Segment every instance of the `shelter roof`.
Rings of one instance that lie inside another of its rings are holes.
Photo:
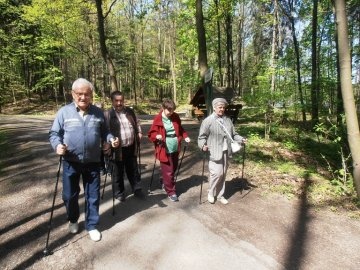
[[[235,95],[235,92],[233,88],[228,87],[224,87],[212,86],[213,93],[213,99],[216,98],[225,98],[230,105],[231,102]],[[200,104],[206,104],[205,99],[204,91],[202,86],[200,86],[190,102],[190,104],[194,106],[198,106]]]

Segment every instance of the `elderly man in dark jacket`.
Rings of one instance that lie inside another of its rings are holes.
[[[106,156],[107,154],[111,160],[112,172],[112,178],[114,185],[114,194],[117,199],[122,202],[125,201],[126,197],[124,181],[124,171],[125,171],[134,195],[139,197],[143,196],[141,189],[141,178],[138,168],[137,157],[139,150],[142,133],[140,125],[134,111],[129,107],[125,106],[125,99],[123,94],[119,91],[115,91],[111,94],[111,98],[113,107],[105,112],[105,117],[111,132],[115,136],[119,138],[120,143],[120,147],[111,149],[107,143],[104,147]]]

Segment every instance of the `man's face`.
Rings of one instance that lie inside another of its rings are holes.
[[[117,112],[120,112],[124,107],[124,97],[120,95],[116,95],[116,97],[115,95],[112,101],[112,104],[114,108]]]
[[[74,90],[72,92],[73,99],[79,108],[84,111],[86,110],[91,102],[92,98],[92,92],[89,86],[87,85],[83,85]]]
[[[215,113],[219,116],[223,116],[225,112],[226,105],[222,103],[218,103],[214,108]]]

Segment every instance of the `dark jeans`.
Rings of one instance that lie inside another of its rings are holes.
[[[124,173],[125,171],[133,193],[137,190],[141,190],[141,181],[140,174],[138,168],[137,156],[134,153],[134,145],[127,147],[121,147],[122,153],[122,161],[112,161],[113,168],[112,169],[112,178],[114,185],[114,196],[117,198],[122,195],[125,191],[124,178]]]
[[[86,164],[74,162],[69,162],[65,160],[63,162],[63,190],[62,197],[66,208],[68,220],[73,223],[77,222],[80,216],[78,199],[80,191],[80,177],[82,177],[85,200],[85,227],[88,231],[96,228],[99,221],[100,175],[100,163],[88,163]]]
[[[176,170],[177,170],[179,158],[179,154],[177,151],[176,153],[168,154],[168,157],[169,161],[167,162],[162,162],[160,163],[162,176],[163,178],[163,182],[165,190],[169,196],[176,194],[175,184],[175,180],[174,179]]]

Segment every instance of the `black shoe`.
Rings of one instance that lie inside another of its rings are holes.
[[[138,197],[139,198],[144,198],[145,195],[144,194],[141,189],[138,189],[134,191],[134,196]]]

